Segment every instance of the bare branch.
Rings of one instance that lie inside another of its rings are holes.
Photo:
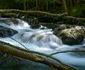
[[[50,54],[51,56],[54,55],[61,53],[73,52],[85,52],[85,50],[68,50],[64,51],[57,52]]]
[[[15,39],[11,37],[8,37],[15,41],[21,45],[27,50],[30,50],[27,48],[21,43]]]

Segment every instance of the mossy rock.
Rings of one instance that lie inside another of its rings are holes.
[[[73,45],[79,44],[82,43],[85,36],[85,28],[79,29],[74,28],[72,29],[65,29],[59,32],[58,36],[61,38],[64,44]]]

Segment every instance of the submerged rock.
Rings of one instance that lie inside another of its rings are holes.
[[[84,41],[85,33],[85,28],[78,29],[74,28],[70,29],[65,29],[59,32],[58,35],[62,40],[64,44],[73,45],[79,44],[82,43],[83,39]]]
[[[7,25],[16,24],[16,25],[20,23],[20,20],[16,18],[0,18],[0,22],[7,24]]]
[[[7,37],[12,36],[18,32],[14,30],[13,29],[1,26],[0,27],[0,37]]]

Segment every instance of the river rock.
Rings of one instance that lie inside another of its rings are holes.
[[[48,66],[40,63],[37,63],[33,61],[20,58],[12,55],[6,54],[0,52],[0,70],[50,70],[52,69]]]
[[[60,25],[53,30],[55,35],[56,35],[62,30],[66,29],[71,28],[70,26],[63,24]]]
[[[14,30],[13,29],[2,26],[0,26],[0,37],[8,37],[12,36],[18,32]]]
[[[82,43],[83,39],[84,41],[85,35],[85,28],[78,29],[74,28],[70,29],[65,29],[59,32],[58,35],[62,40],[64,44],[73,45],[79,44]]]
[[[29,23],[30,26],[31,24],[31,28],[35,29],[40,27],[40,24],[37,18],[35,17],[30,17],[26,19],[25,17],[25,21]]]

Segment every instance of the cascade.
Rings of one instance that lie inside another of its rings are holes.
[[[39,29],[41,28],[37,29],[33,29],[29,27],[31,26],[26,22],[22,20],[15,18],[6,18],[5,20],[4,18],[2,22],[1,20],[3,19],[0,19],[0,26],[4,26],[5,27],[10,28],[18,32],[19,33],[17,33],[12,36],[10,36],[14,39],[9,38],[11,37],[1,38],[0,39],[0,40],[11,43],[11,44],[16,45],[20,47],[25,49],[24,47],[15,41],[13,39],[17,40],[18,41],[24,45],[26,47],[31,50],[36,51],[37,51],[49,54],[57,51],[61,51],[66,50],[74,49],[78,48],[77,49],[81,48],[82,45],[76,45],[72,46],[66,45],[62,43],[61,39],[53,34],[52,29],[46,29],[48,28],[44,29]],[[72,53],[59,53],[61,54],[57,54],[53,56],[58,58],[63,62],[67,64],[72,65],[82,70],[85,69],[84,65],[85,63],[85,57],[76,57],[76,55],[72,55]],[[45,66],[41,64],[37,66],[43,67],[43,68],[43,69],[40,69],[38,70],[45,70],[44,68],[45,67],[46,68],[48,68],[48,70],[50,70],[49,68]],[[13,32],[11,29],[11,33],[13,34]],[[24,70],[23,68],[22,70]],[[36,68],[35,70],[37,70]],[[84,50],[84,47],[83,48]],[[67,61],[68,60],[70,61]],[[36,66],[36,63],[35,64]]]

